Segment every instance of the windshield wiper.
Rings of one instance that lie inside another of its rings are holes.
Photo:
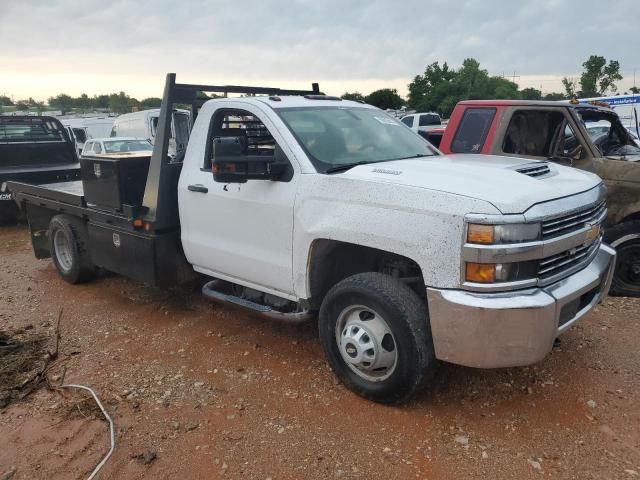
[[[324,173],[331,174],[329,173],[334,173],[346,171],[357,166],[374,163],[378,163],[376,162],[364,161],[359,161],[357,162],[344,164],[335,166],[327,169]]]
[[[403,157],[387,160],[389,161],[393,161],[409,159],[424,157],[432,155],[419,153],[409,156]]]
[[[357,166],[371,164],[387,162],[400,160],[417,158],[421,157],[430,156],[427,154],[419,154],[421,153],[408,156],[404,157],[385,160],[369,161],[361,161],[339,165],[332,167],[328,169],[323,172],[328,174],[346,171]]]

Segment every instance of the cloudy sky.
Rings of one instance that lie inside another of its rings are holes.
[[[475,57],[491,74],[513,76],[524,87],[533,86],[546,92],[561,89],[560,77],[580,75],[581,63],[593,53],[620,61],[625,79],[620,85],[621,91],[633,84],[634,69],[640,85],[640,24],[637,0],[536,0],[532,1],[480,0],[161,0],[0,0],[0,94],[41,99],[62,92],[74,95],[84,92],[90,95],[123,90],[135,97],[160,96],[166,72],[177,72],[178,80],[186,83],[251,84],[302,88],[317,80],[326,93],[338,95],[350,90],[366,93],[378,88],[391,87],[405,95],[407,83],[431,62],[440,61],[458,67],[464,58]]]

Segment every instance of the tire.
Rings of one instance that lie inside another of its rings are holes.
[[[327,294],[322,303],[319,316],[319,334],[322,345],[332,370],[350,390],[370,400],[387,404],[399,403],[409,398],[420,388],[435,370],[436,362],[426,306],[408,286],[396,279],[379,273],[363,273],[349,277],[335,285]],[[380,318],[389,330],[381,326]],[[389,365],[394,354],[393,366]],[[369,345],[376,347],[367,350]]]
[[[82,283],[94,279],[96,272],[96,266],[92,263],[88,248],[88,236],[85,224],[77,218],[67,215],[57,215],[50,221],[48,234],[50,251],[53,262],[60,276],[66,281],[72,284]]]
[[[606,230],[604,240],[617,250],[615,270],[610,291],[611,296],[619,296],[640,297],[640,220],[635,220],[618,224]]]

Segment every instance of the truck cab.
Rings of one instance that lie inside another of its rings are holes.
[[[612,290],[614,294],[640,296],[640,149],[620,120],[616,112],[601,104],[535,101],[500,100],[461,101],[454,110],[439,147],[443,152],[485,155],[514,156],[570,166],[597,174],[603,179],[608,191],[608,215],[606,238],[619,252]]]

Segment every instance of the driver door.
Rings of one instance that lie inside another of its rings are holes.
[[[214,181],[211,169],[214,137],[232,137],[244,134],[248,138],[249,146],[261,155],[274,155],[277,147],[287,146],[271,120],[253,105],[241,104],[242,108],[235,108],[233,102],[221,105],[212,115],[207,144],[199,169],[191,165],[183,170],[180,181],[180,211],[183,233],[183,244],[188,258],[197,271],[261,290],[293,297],[293,218],[298,179],[297,165],[288,160],[294,157],[283,148],[282,152],[287,159],[291,170],[287,180],[250,180],[245,183],[219,183]]]

